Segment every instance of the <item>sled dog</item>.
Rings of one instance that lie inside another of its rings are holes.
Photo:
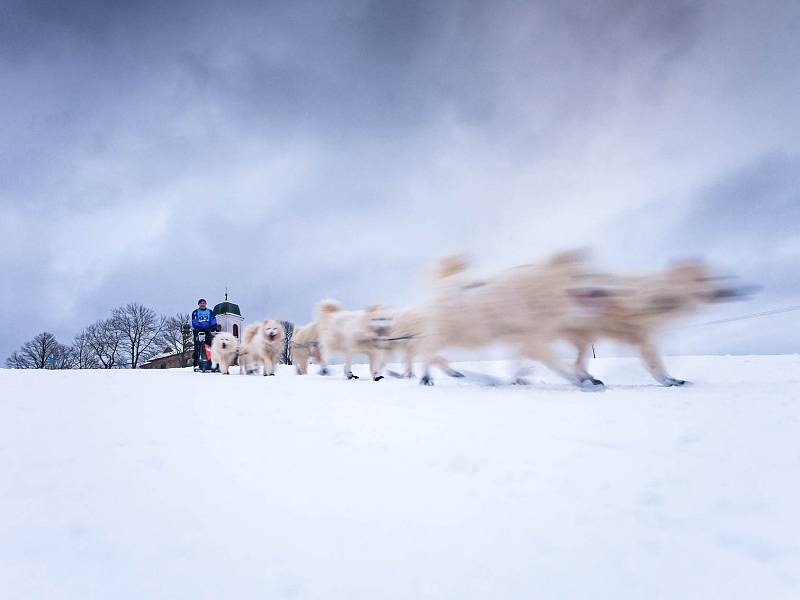
[[[308,365],[311,358],[321,365],[321,359],[318,326],[316,322],[311,322],[304,326],[296,327],[291,339],[291,349],[292,361],[295,367],[297,374],[302,375],[307,374]]]
[[[226,332],[220,332],[214,336],[211,347],[212,361],[212,368],[219,367],[221,374],[229,374],[229,368],[234,362],[239,346],[237,338],[230,333]]]
[[[365,310],[345,311],[336,300],[323,300],[316,306],[316,319],[319,335],[320,362],[323,372],[327,372],[327,361],[333,355],[340,355],[344,357],[344,374],[349,379],[359,379],[352,372],[352,358],[354,354],[364,354],[368,357],[372,378],[377,381],[383,378],[381,374],[386,347],[384,339],[390,331],[391,323],[391,316],[381,305],[373,305]]]
[[[274,320],[265,320],[265,321],[248,325],[243,332],[243,343],[240,352],[240,374],[248,374],[254,372],[261,366],[263,370],[263,376],[274,375],[282,353],[286,337],[285,330],[280,321]]]
[[[484,277],[469,272],[463,257],[449,257],[440,262],[434,274],[434,296],[428,308],[429,321],[428,334],[421,340],[420,349],[425,364],[421,384],[433,385],[430,369],[436,355],[447,347],[474,349],[500,343],[510,347],[521,357],[539,361],[572,383],[586,389],[603,390],[603,383],[572,365],[558,359],[553,348],[567,324],[583,312],[593,310],[591,303],[579,303],[574,293],[588,272],[582,254],[575,252],[557,254],[544,263],[525,265]]]
[[[683,386],[687,381],[669,376],[654,340],[655,335],[674,320],[699,310],[703,304],[720,302],[740,297],[749,292],[748,288],[722,285],[724,278],[713,277],[707,266],[700,262],[684,262],[673,265],[653,274],[642,276],[610,276],[596,277],[588,282],[593,305],[599,308],[565,324],[562,330],[563,338],[573,344],[578,352],[575,366],[582,376],[588,376],[587,365],[591,345],[599,339],[608,338],[637,348],[646,368],[656,381],[665,386]]]

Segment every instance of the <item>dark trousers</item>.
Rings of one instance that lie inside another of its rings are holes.
[[[193,366],[196,367],[199,365],[200,352],[204,351],[201,344],[198,339],[198,335],[200,331],[204,331],[206,335],[205,336],[205,341],[204,343],[210,346],[212,342],[213,338],[213,332],[209,330],[199,330],[195,329],[193,332],[193,342],[194,346],[193,359]]]

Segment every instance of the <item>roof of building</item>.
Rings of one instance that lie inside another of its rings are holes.
[[[236,304],[228,301],[224,301],[214,306],[213,311],[215,315],[228,314],[232,314],[236,315],[241,316],[240,307]]]
[[[173,350],[165,351],[154,356],[153,356],[143,363],[141,364],[147,364],[159,360],[166,358],[175,357],[179,357],[183,354],[189,354],[193,351],[190,349],[183,352],[176,352]]]

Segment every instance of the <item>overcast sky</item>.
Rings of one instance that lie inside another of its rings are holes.
[[[247,319],[270,317],[306,322],[318,299],[331,296],[354,308],[378,301],[404,307],[425,297],[425,270],[444,253],[467,252],[488,269],[534,260],[551,251],[574,246],[592,246],[599,267],[643,271],[685,256],[704,256],[723,270],[765,287],[753,301],[706,310],[694,322],[800,304],[800,2],[710,2],[295,1],[285,2],[9,2],[0,1],[0,265],[3,275],[0,297],[8,315],[0,343],[0,359],[41,330],[52,330],[63,342],[117,305],[134,300],[168,314],[192,309],[200,295],[218,303],[227,287]],[[670,334],[667,348],[673,352],[771,353],[800,351],[800,312]]]

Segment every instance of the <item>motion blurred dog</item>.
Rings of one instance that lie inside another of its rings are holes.
[[[239,347],[239,343],[236,337],[229,333],[225,332],[220,332],[214,336],[211,347],[212,361],[212,367],[219,367],[221,374],[229,374],[229,368],[234,362]]]
[[[434,297],[428,309],[430,321],[427,335],[421,340],[420,349],[424,357],[424,372],[420,383],[432,386],[430,367],[437,353],[447,347],[478,348],[500,343],[512,347],[520,357],[539,361],[571,382],[585,389],[603,390],[603,383],[556,357],[553,346],[568,323],[592,307],[578,301],[573,292],[588,273],[583,256],[575,251],[556,255],[543,264],[525,265],[486,277],[479,277],[466,271],[466,263],[462,257],[450,257],[440,262],[435,274]]]
[[[415,358],[420,354],[423,340],[427,333],[430,326],[430,317],[427,309],[420,307],[391,311],[391,325],[390,330],[386,337],[386,345],[385,360],[389,361],[395,353],[400,353],[403,357],[404,370],[401,376],[407,378],[414,378],[413,363]],[[450,376],[461,377],[461,373],[451,368],[447,360],[440,356],[433,356],[432,362]]]
[[[254,373],[261,365],[264,376],[274,375],[284,346],[286,334],[283,326],[279,320],[267,320],[262,322],[248,325],[243,332],[243,343],[240,352],[240,374]]]
[[[321,364],[322,360],[320,349],[318,326],[316,322],[311,322],[304,326],[296,327],[292,336],[291,350],[292,354],[292,361],[298,375],[303,375],[307,374],[308,365],[311,358],[319,364]]]
[[[323,370],[327,371],[327,359],[332,355],[342,355],[345,359],[344,372],[347,379],[359,379],[352,372],[352,358],[354,354],[364,354],[368,356],[371,375],[375,381],[382,379],[381,371],[383,367],[386,345],[384,339],[390,331],[391,315],[379,305],[372,306],[365,310],[355,311],[345,311],[336,300],[323,300],[316,306],[316,319],[319,335],[320,349],[320,360]]]
[[[578,352],[575,366],[583,376],[588,376],[587,365],[591,344],[602,338],[609,338],[637,348],[647,370],[663,386],[683,386],[687,381],[669,376],[653,340],[654,336],[672,321],[697,311],[704,304],[736,299],[746,295],[753,288],[721,286],[721,278],[712,276],[707,266],[700,262],[684,262],[671,266],[651,275],[635,277],[612,276],[594,277],[586,281],[587,288],[574,292],[579,301],[592,303],[593,310],[567,323],[562,330],[563,338],[574,345]]]

